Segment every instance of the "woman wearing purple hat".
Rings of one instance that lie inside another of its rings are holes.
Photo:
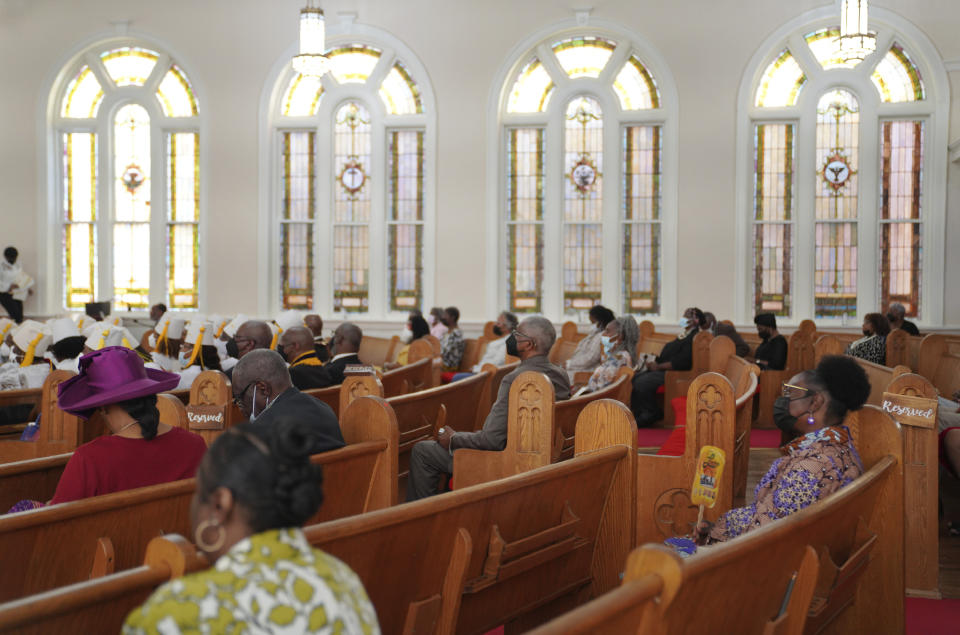
[[[205,442],[199,435],[161,423],[156,405],[157,393],[175,388],[180,380],[177,374],[145,368],[142,360],[133,350],[122,347],[107,347],[83,356],[79,362],[79,374],[58,386],[58,407],[87,420],[97,412],[111,432],[77,448],[64,470],[51,504],[59,503],[192,477],[206,450]]]

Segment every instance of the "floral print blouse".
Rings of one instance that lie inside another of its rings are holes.
[[[615,379],[620,368],[624,366],[631,367],[633,364],[630,354],[624,350],[614,351],[612,355],[605,356],[602,363],[595,369],[589,380],[587,385],[590,392],[595,392],[602,389],[612,383]]]
[[[254,535],[236,544],[209,569],[171,581],[158,588],[144,604],[129,615],[123,627],[124,634],[183,633],[343,633],[373,635],[380,633],[375,611],[358,577],[343,562],[310,546],[299,528],[268,531]]]
[[[885,347],[885,336],[877,335],[862,338],[850,344],[846,350],[846,354],[874,363],[881,365],[885,365],[886,356]]]
[[[863,472],[862,462],[852,442],[848,428],[834,426],[810,432],[780,449],[786,456],[777,459],[757,485],[755,492],[755,502],[745,507],[733,509],[721,516],[709,533],[709,542],[726,541],[799,511],[851,482]]]
[[[462,331],[458,328],[447,331],[441,341],[441,359],[445,371],[452,372],[459,370],[465,347],[465,342]]]

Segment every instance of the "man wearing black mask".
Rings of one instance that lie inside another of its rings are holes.
[[[440,429],[437,441],[421,441],[414,446],[411,456],[408,483],[407,500],[412,501],[438,494],[442,483],[452,471],[454,450],[467,448],[491,451],[501,451],[506,447],[509,393],[512,383],[523,371],[543,372],[552,382],[556,398],[560,400],[570,398],[570,386],[567,374],[564,370],[548,361],[548,354],[556,338],[555,328],[548,319],[540,317],[531,317],[525,319],[506,340],[507,354],[519,357],[521,362],[518,368],[505,376],[499,387],[497,398],[480,431],[474,432],[456,432],[448,426]]]
[[[284,331],[281,336],[277,351],[289,365],[289,370],[292,383],[298,390],[306,390],[325,386],[327,380],[321,370],[323,366],[315,352],[313,334],[305,327],[291,327]]]
[[[756,363],[762,370],[784,370],[788,354],[788,344],[786,338],[778,333],[776,323],[775,315],[771,313],[762,313],[756,315],[754,319],[758,334],[763,341],[757,348],[754,355]]]
[[[258,320],[249,320],[239,326],[234,336],[226,344],[227,355],[240,359],[252,350],[261,349],[269,349],[273,335],[271,329],[265,322]],[[226,373],[228,377],[232,377],[232,366]]]

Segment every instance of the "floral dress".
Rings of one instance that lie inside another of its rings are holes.
[[[846,350],[846,354],[874,363],[881,365],[885,365],[886,356],[885,347],[885,336],[877,335],[862,338],[850,344]]]
[[[755,502],[745,507],[733,509],[721,516],[709,533],[709,542],[726,541],[799,511],[851,482],[863,472],[862,462],[852,442],[848,428],[841,426],[823,428],[800,437],[781,449],[785,456],[777,459],[757,485],[755,492]]]
[[[629,367],[632,366],[632,359],[629,353],[623,349],[618,351],[614,351],[612,355],[606,356],[601,364],[595,369],[588,382],[587,387],[590,392],[595,392],[602,389],[612,383],[615,379],[620,368],[625,366]]]
[[[300,529],[268,530],[250,537],[236,544],[209,569],[171,581],[158,588],[146,602],[127,617],[122,632],[126,634],[179,633],[186,632],[215,633],[341,633],[373,635],[380,633],[375,611],[358,577],[343,562],[310,546]]]

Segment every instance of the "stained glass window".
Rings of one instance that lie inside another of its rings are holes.
[[[777,315],[789,316],[791,311],[791,279],[793,260],[793,227],[795,139],[795,126],[791,124],[766,124],[755,126],[754,216],[753,237],[754,242],[753,305],[755,313],[771,312]]]
[[[169,133],[166,140],[167,152],[167,205],[168,209],[167,240],[169,282],[167,307],[182,309],[195,309],[199,307],[198,288],[199,253],[199,135],[195,133]]]
[[[97,218],[97,135],[90,133],[64,133],[62,137],[64,230],[63,239],[63,265],[65,273],[64,298],[65,306],[71,308],[82,308],[84,304],[95,300],[94,292],[97,273],[97,258],[95,222]]]
[[[566,109],[564,175],[563,269],[562,274],[564,313],[588,309],[600,301],[602,290],[602,275],[603,133],[603,116],[599,102],[591,97],[582,96],[571,100]]]
[[[413,114],[422,112],[422,105],[418,87],[402,64],[397,61],[391,69],[384,80],[379,91],[381,99],[390,114]]]
[[[100,58],[107,73],[117,86],[143,86],[153,70],[158,58],[157,53],[142,48],[132,47],[125,47],[102,52]]]
[[[540,128],[513,128],[506,132],[506,149],[508,160],[506,186],[507,226],[507,249],[509,261],[508,296],[509,310],[517,312],[541,312],[541,298],[543,271],[544,142],[544,130]]]
[[[660,270],[661,200],[662,127],[657,125],[633,125],[623,129],[623,211],[624,305],[626,312],[638,314],[658,314],[660,310]]]
[[[633,110],[658,108],[660,100],[659,91],[652,76],[636,56],[631,56],[614,80],[613,87],[619,99],[621,106],[624,110]]]
[[[335,117],[334,164],[335,178],[333,243],[334,263],[334,307],[337,311],[366,312],[369,304],[369,261],[372,188],[370,181],[372,173],[371,157],[372,147],[370,113],[364,106],[355,102],[348,102],[338,109]]]
[[[335,48],[326,54],[329,59],[331,73],[338,83],[365,83],[375,67],[380,57],[380,51],[372,47],[357,44],[344,47]]]
[[[511,90],[507,108],[508,112],[544,112],[554,89],[554,84],[552,78],[538,59],[534,56],[521,71]]]
[[[900,45],[895,43],[890,50],[877,65],[871,79],[878,91],[883,102],[892,103],[924,100],[924,87],[919,71],[908,55]]]
[[[835,26],[820,29],[805,36],[807,44],[816,59],[824,70],[828,70],[836,68],[847,68],[856,64],[845,62],[838,54],[837,39],[840,35],[840,28]]]
[[[408,311],[421,305],[422,298],[423,242],[424,133],[420,131],[395,130],[389,133],[388,167],[389,171],[388,195],[389,215],[388,219],[389,241],[388,260],[391,310]]]
[[[186,72],[175,62],[159,60],[167,58],[148,48],[133,45],[96,49],[81,58],[70,81],[58,91],[60,120],[55,122],[63,154],[59,166],[63,206],[63,306],[74,309],[94,300],[112,300],[117,309],[143,309],[158,301],[179,309],[199,308],[200,141],[198,127],[188,122],[199,115],[197,98]],[[116,111],[100,110],[99,105],[107,95],[121,96]],[[110,131],[101,148],[96,133],[102,129]],[[147,104],[159,105],[159,112],[151,117]],[[160,199],[155,219],[153,193]],[[100,174],[106,187],[98,187]],[[179,120],[172,130],[169,120]],[[110,78],[102,84],[96,77]]]
[[[314,190],[315,174],[315,132],[282,132],[282,218],[280,227],[281,253],[281,278],[283,306],[288,309],[311,309],[313,305],[314,238],[315,198]]]
[[[788,49],[784,49],[780,54],[767,68],[763,75],[756,93],[755,105],[759,107],[778,107],[795,105],[798,96],[806,80],[806,76]]]
[[[616,47],[615,43],[601,38],[591,37],[579,37],[562,40],[556,43],[551,47],[560,65],[570,78],[586,77],[595,78],[599,77]]]
[[[820,168],[815,193],[815,266],[814,317],[857,316],[858,185],[859,149],[859,107],[857,99],[846,90],[836,89],[827,93],[819,100],[817,110],[817,164]]]
[[[909,316],[919,316],[921,279],[921,192],[923,168],[924,125],[922,121],[905,120],[901,121],[884,121],[881,125],[881,194],[880,255],[881,307],[887,307],[895,301],[903,304]]]
[[[114,296],[121,306],[139,308],[149,307],[150,259],[144,257],[144,246],[150,246],[151,176],[150,117],[142,106],[129,103],[117,112],[114,122],[114,189],[113,256],[113,276]]]

